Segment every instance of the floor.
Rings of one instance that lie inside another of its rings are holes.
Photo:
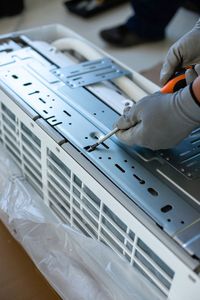
[[[33,0],[35,1],[26,0],[26,10],[19,16],[8,18],[4,18],[0,20],[0,34],[11,32],[21,29],[40,26],[41,25],[55,23],[60,23],[72,29],[105,50],[118,59],[133,68],[134,70],[139,71],[150,68],[158,63],[162,61],[170,45],[186,32],[191,29],[198,18],[197,14],[181,9],[180,9],[175,17],[169,25],[167,29],[167,37],[165,41],[138,46],[125,49],[119,49],[109,46],[102,41],[98,35],[98,32],[102,29],[124,22],[131,14],[131,8],[128,3],[102,14],[87,20],[75,16],[69,13],[65,8],[63,4],[63,0]]]

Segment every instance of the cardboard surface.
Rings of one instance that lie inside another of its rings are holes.
[[[161,62],[157,64],[151,68],[143,70],[140,72],[141,74],[155,83],[159,86],[161,85],[160,82],[160,73],[162,66],[163,63]]]
[[[11,235],[4,225],[0,222],[0,300],[59,300],[61,299],[51,287],[35,266],[29,257],[20,245]]]

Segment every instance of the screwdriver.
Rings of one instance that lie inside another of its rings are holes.
[[[99,139],[95,144],[87,146],[85,148],[88,152],[92,152],[93,151],[101,144],[106,140],[116,133],[119,130],[116,126],[114,129],[107,134],[101,138],[99,138]]]
[[[175,73],[171,79],[161,88],[161,93],[165,94],[169,93],[173,93],[177,91],[182,88],[183,88],[187,85],[186,81],[186,77],[185,73],[187,69],[195,67],[193,66],[189,66],[185,68],[183,68]],[[116,133],[119,129],[117,127],[115,128],[107,134],[101,138],[99,138],[98,142],[95,143],[95,144],[87,146],[85,148],[88,152],[92,152],[93,151],[101,144],[106,140]]]

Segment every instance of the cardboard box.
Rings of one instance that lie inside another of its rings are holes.
[[[46,280],[35,266],[29,257],[21,246],[11,235],[4,225],[0,222],[0,285],[0,300],[59,300],[61,299],[51,287]]]

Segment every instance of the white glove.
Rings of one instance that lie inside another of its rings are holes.
[[[188,85],[194,81],[200,74],[200,64],[196,64],[198,65],[195,65],[194,69],[190,69],[186,70],[186,74],[185,72],[186,78],[186,82]]]
[[[181,38],[173,45],[170,48],[163,64],[160,75],[161,84],[164,85],[177,70],[178,68],[185,67],[190,65],[194,65],[200,63],[200,18],[192,30],[186,34]]]
[[[191,91],[192,85],[189,85],[175,93],[171,94],[162,94],[158,92],[142,99],[130,108],[131,107],[125,109],[124,114],[115,125],[120,129],[116,134],[121,141],[129,145],[134,145],[134,144],[149,148],[153,150],[165,149],[173,147],[186,137],[196,128],[200,126],[200,105],[198,105],[192,95]]]

